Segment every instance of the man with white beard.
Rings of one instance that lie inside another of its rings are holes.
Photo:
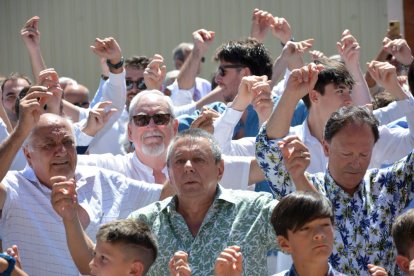
[[[168,145],[177,133],[178,129],[178,122],[175,118],[174,109],[171,99],[157,90],[146,90],[138,94],[132,99],[129,109],[128,138],[133,144],[134,148],[134,152],[124,155],[100,154],[82,155],[78,156],[78,165],[90,165],[104,168],[119,172],[130,178],[143,181],[150,183],[164,183],[168,177],[168,173],[166,165],[166,157]],[[233,159],[225,157],[225,172],[221,182],[224,187],[232,189],[246,189],[249,183],[251,184],[261,180],[256,178],[263,177],[263,175],[257,176],[257,172],[258,168],[250,158],[241,158]],[[235,174],[240,179],[235,179]]]

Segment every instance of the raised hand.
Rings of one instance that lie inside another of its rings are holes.
[[[38,28],[38,24],[40,19],[38,16],[34,16],[27,21],[23,27],[20,32],[22,38],[28,50],[31,51],[39,50],[40,46],[40,33]]]
[[[97,38],[95,40],[94,45],[90,46],[91,50],[101,58],[105,58],[111,62],[112,64],[116,64],[120,61],[122,57],[122,53],[121,49],[116,40],[112,37],[108,37],[108,38],[101,39]]]
[[[193,40],[194,46],[193,53],[195,50],[196,54],[197,54],[202,56],[209,48],[213,42],[215,37],[215,32],[206,30],[205,29],[201,29],[194,32],[193,33]]]
[[[347,29],[343,31],[340,42],[337,42],[337,47],[338,53],[344,61],[346,66],[348,70],[359,70],[360,51],[360,47],[358,42],[348,29]]]
[[[177,251],[170,260],[168,266],[170,272],[170,276],[190,276],[191,274],[191,270],[189,266],[188,259],[188,255],[186,252],[182,251]]]
[[[204,130],[212,134],[214,133],[214,126],[213,124],[215,119],[219,117],[220,115],[218,112],[210,108],[204,107],[203,106],[202,111],[198,117],[192,122],[190,128],[199,128]]]
[[[292,31],[290,25],[286,19],[281,17],[274,17],[272,21],[270,26],[273,36],[277,38],[284,44],[286,44],[292,37]]]
[[[404,39],[396,39],[392,40],[387,37],[385,37],[383,41],[383,49],[387,52],[392,55],[401,63],[405,65],[409,65],[413,62],[413,58],[411,50],[407,43],[408,42]]]
[[[61,111],[61,102],[63,94],[63,91],[59,83],[59,78],[57,72],[52,68],[47,68],[49,69],[42,70],[39,75],[38,79],[39,85],[47,87],[47,90],[53,94],[53,97],[52,97],[48,99],[47,104],[46,111],[52,113],[59,115],[60,115]]]
[[[267,32],[271,26],[272,23],[274,23],[274,19],[272,14],[266,11],[260,10],[256,8],[253,12],[252,14],[251,25],[251,29],[250,36],[256,38],[259,42],[263,42],[265,38],[265,36]]]
[[[94,108],[89,111],[89,115],[85,126],[81,131],[90,136],[95,136],[97,132],[98,132],[103,128],[110,118],[116,111],[117,113],[117,109],[113,108],[110,108],[111,102],[109,101],[105,101],[97,104],[95,108]]]
[[[305,171],[310,163],[310,154],[308,149],[300,139],[295,135],[285,137],[283,140],[282,140],[277,143],[282,153],[284,163],[287,170],[291,176],[294,181],[299,178],[303,176]]]
[[[324,66],[320,64],[316,66],[313,62],[309,64],[304,66],[299,69],[293,70],[287,82],[285,93],[291,93],[295,95],[299,99],[300,99],[309,93],[314,87],[317,81],[318,77],[318,73],[323,70]]]
[[[233,245],[235,246],[230,246],[224,249],[219,255],[216,260],[215,267],[215,276],[238,276],[242,275],[243,270],[242,261],[242,254],[239,246]]]
[[[282,58],[286,60],[287,64],[289,70],[293,70],[301,67],[304,65],[303,54],[307,51],[313,46],[314,40],[315,39],[307,39],[307,40],[296,42],[288,41],[282,50]]]
[[[52,186],[51,202],[54,209],[58,214],[65,221],[72,221],[77,219],[77,200],[76,185],[74,179],[68,179],[64,176],[55,176],[50,179]]]
[[[244,111],[247,107],[252,102],[254,98],[262,88],[266,85],[268,86],[267,81],[267,76],[249,76],[243,77],[238,89],[238,93],[232,103],[232,108],[240,111]],[[255,91],[256,95],[252,92]],[[264,84],[260,82],[266,82]]]
[[[317,59],[323,58],[327,58],[327,56],[322,52],[318,50],[313,50],[309,51],[309,53],[311,57],[312,61],[319,60]]]
[[[384,268],[376,265],[370,264],[368,264],[368,270],[371,276],[387,276],[388,274]]]
[[[387,62],[372,61],[369,63],[367,63],[368,71],[372,78],[389,92],[397,99],[403,99],[407,98],[401,86],[397,77],[396,67]]]
[[[161,90],[162,84],[165,78],[166,74],[166,67],[164,64],[164,59],[161,55],[157,54],[155,54],[152,59],[151,61],[146,68],[144,72],[144,79],[147,89],[152,89]]]

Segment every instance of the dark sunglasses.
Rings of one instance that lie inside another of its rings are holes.
[[[126,86],[127,90],[131,90],[135,84],[137,89],[140,90],[145,90],[147,88],[145,84],[144,78],[141,78],[136,81],[128,80],[126,80]]]
[[[166,125],[170,122],[171,118],[171,114],[153,114],[155,115],[139,114],[141,115],[136,115],[132,117],[134,124],[139,127],[147,126],[150,122],[151,118],[155,124],[158,125]]]
[[[226,73],[225,69],[232,68],[242,68],[246,66],[239,64],[231,64],[229,65],[222,65],[218,67],[218,75],[221,75],[219,76],[224,77]]]

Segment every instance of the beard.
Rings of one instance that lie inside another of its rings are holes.
[[[146,138],[154,136],[162,137],[162,139],[161,143],[157,144],[156,143],[148,144],[142,143],[142,151],[145,155],[152,156],[159,156],[165,152],[164,138],[164,134],[162,132],[158,131],[152,131],[144,134],[142,137],[143,141]]]

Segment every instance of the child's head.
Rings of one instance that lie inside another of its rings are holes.
[[[414,258],[414,209],[411,209],[397,217],[392,227],[392,234],[393,238],[398,254],[396,258],[396,262],[399,267],[403,271],[408,274],[408,270],[409,264]]]
[[[143,275],[147,272],[157,256],[157,246],[155,237],[148,226],[139,220],[126,219],[124,220],[116,220],[101,226],[96,236],[97,240],[94,257],[90,263],[91,274],[99,276],[108,275]]]
[[[334,221],[332,206],[328,199],[316,192],[295,192],[284,197],[276,206],[272,213],[271,222],[276,233],[278,242],[282,250],[292,255],[294,262],[321,261],[326,262],[332,251],[333,243],[333,219]]]

